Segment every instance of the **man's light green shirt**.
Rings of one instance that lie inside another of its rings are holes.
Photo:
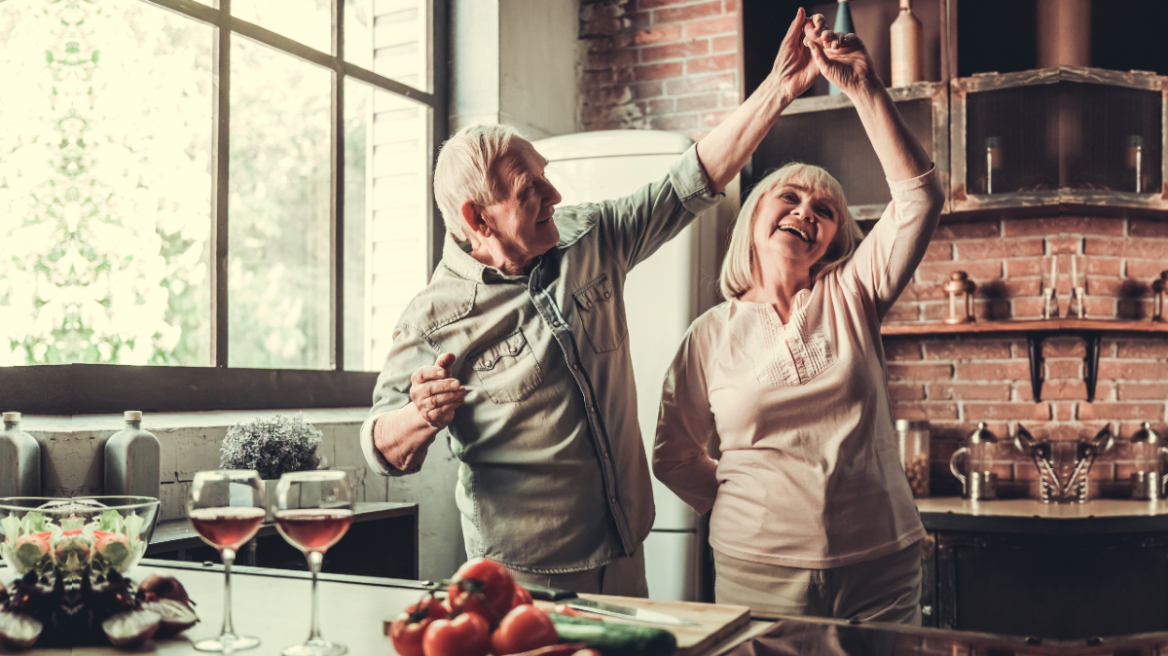
[[[427,287],[407,307],[394,331],[393,344],[373,395],[374,405],[362,429],[361,444],[371,467],[390,476],[406,473],[391,468],[373,446],[372,425],[376,417],[409,404],[410,375],[447,351],[457,357],[450,371],[469,392],[448,428],[452,451],[461,460],[456,500],[461,513],[467,556],[492,558],[520,571],[555,573],[592,569],[634,552],[650,531],[654,517],[651,480],[640,432],[623,296],[626,273],[722,198],[709,192],[693,146],[672,165],[668,176],[618,200],[558,208],[554,219],[561,235],[558,245],[537,259],[526,275],[510,276],[476,261],[447,236],[442,259]]]

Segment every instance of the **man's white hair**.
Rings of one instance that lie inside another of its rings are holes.
[[[813,281],[817,282],[829,272],[845,263],[851,257],[864,235],[848,208],[846,197],[839,182],[825,170],[817,166],[792,162],[766,175],[752,190],[743,204],[732,231],[730,242],[720,275],[720,291],[725,299],[739,298],[754,286],[758,263],[756,249],[753,240],[753,228],[762,198],[774,188],[786,182],[800,184],[830,197],[837,215],[837,232],[830,247],[810,271]]]
[[[493,170],[500,157],[506,153],[513,140],[522,137],[519,132],[510,126],[498,124],[475,124],[462,128],[442,145],[436,163],[434,175],[434,193],[447,230],[457,241],[464,242],[468,240],[461,211],[462,205],[469,200],[482,209],[496,202],[504,191],[497,183]]]

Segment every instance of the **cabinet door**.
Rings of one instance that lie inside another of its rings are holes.
[[[1168,546],[1162,536],[1030,536],[943,534],[939,535],[937,560],[939,627],[1067,640],[1168,630]]]

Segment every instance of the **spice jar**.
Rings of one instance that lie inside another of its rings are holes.
[[[902,463],[914,498],[929,497],[930,483],[929,454],[930,447],[929,436],[929,423],[925,420],[901,420],[895,422]]]

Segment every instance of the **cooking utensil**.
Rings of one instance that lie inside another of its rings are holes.
[[[1033,437],[1024,427],[1019,426],[1015,437],[1015,447],[1031,458],[1040,474],[1040,488],[1043,502],[1049,502],[1051,498],[1051,491],[1061,496],[1063,486],[1057,473],[1050,462],[1051,448],[1049,442],[1038,442]]]
[[[697,626],[697,623],[662,612],[607,603],[578,597],[577,592],[526,583],[519,584],[529,591],[534,599],[564,603],[569,607],[584,611],[643,622],[676,626]],[[444,588],[441,584],[431,581],[400,580],[393,584],[400,587],[435,591]]]
[[[1076,486],[1081,486],[1078,495],[1080,503],[1087,502],[1087,496],[1085,487],[1091,466],[1098,455],[1111,449],[1114,445],[1114,437],[1111,433],[1109,425],[1103,428],[1090,442],[1080,442],[1078,446],[1077,461],[1076,467],[1062,489],[1062,496],[1067,497],[1075,490]]]
[[[534,599],[561,602],[574,609],[649,623],[679,626],[696,626],[694,622],[656,611],[619,605],[578,597],[577,592],[529,584],[520,584],[529,591]]]

